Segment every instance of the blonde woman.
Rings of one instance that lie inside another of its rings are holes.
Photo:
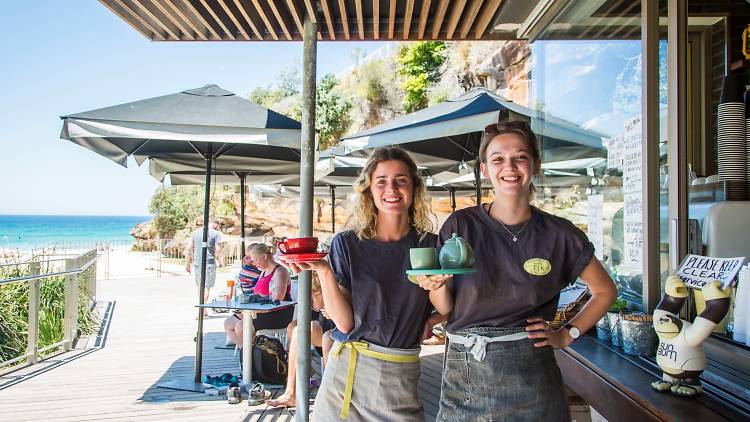
[[[265,244],[255,244],[250,250],[250,256],[254,264],[261,272],[254,289],[255,294],[266,296],[272,300],[287,301],[291,300],[291,286],[290,275],[287,269],[274,261],[272,248]],[[260,314],[252,321],[256,330],[285,328],[292,321],[294,314],[294,306],[273,312]],[[238,345],[242,345],[242,314],[238,313],[225,320],[224,327],[231,341]]]
[[[442,314],[448,314],[452,308],[452,299],[445,284],[447,277],[437,277],[421,280],[421,287],[409,281],[404,273],[410,268],[409,249],[417,247],[435,247],[437,238],[432,232],[425,187],[414,162],[403,149],[392,148],[378,148],[371,155],[354,186],[359,198],[353,217],[352,228],[336,235],[331,244],[329,260],[294,265],[293,271],[314,270],[319,275],[327,313],[337,326],[332,335],[335,341],[313,411],[313,419],[319,421],[343,419],[362,421],[384,420],[423,421],[424,415],[417,388],[420,373],[419,344],[429,315],[433,307]]]

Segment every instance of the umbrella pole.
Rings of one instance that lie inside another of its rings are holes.
[[[475,161],[475,165],[474,172],[475,178],[476,200],[476,204],[479,205],[481,204],[481,182],[480,163],[480,159],[477,157]]]
[[[315,116],[316,96],[317,24],[311,21],[311,17],[306,15],[304,24],[303,37],[303,72],[302,97],[303,101],[302,112],[301,144],[300,189],[300,236],[307,237],[313,235],[313,185],[315,161]],[[300,275],[298,280],[298,301],[297,348],[298,346],[296,381],[296,421],[307,422],[309,418],[309,385],[310,355],[311,285],[312,275],[310,271],[303,271]]]
[[[335,214],[336,216],[335,209],[335,204],[336,198],[335,191],[335,187],[331,185],[330,187],[329,185],[330,190],[331,202],[331,216],[332,220],[331,225],[332,233],[336,233],[335,225],[336,227]]]
[[[240,183],[240,202],[241,200],[240,209],[241,239],[241,246],[240,259],[244,258],[245,254],[245,187],[246,173],[239,173]]]
[[[206,173],[204,203],[203,228],[201,255],[202,256],[201,265],[199,296],[199,304],[204,304],[205,285],[206,277],[207,251],[209,215],[210,188],[212,164],[211,159],[211,154],[206,154]],[[203,324],[203,308],[198,308],[198,323],[196,339],[195,375],[194,382],[197,384],[201,383],[202,362]]]

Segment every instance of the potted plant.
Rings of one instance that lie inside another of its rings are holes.
[[[654,356],[658,345],[658,338],[653,327],[653,316],[640,312],[634,312],[620,315],[620,326],[623,351],[628,354],[642,356]]]
[[[607,328],[609,328],[609,338],[613,345],[620,347],[622,346],[622,342],[620,324],[620,315],[627,311],[627,303],[624,299],[618,298],[604,317],[607,321]]]

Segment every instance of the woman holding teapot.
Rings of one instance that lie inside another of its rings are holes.
[[[419,344],[432,308],[444,315],[451,311],[452,300],[445,283],[448,277],[436,276],[421,281],[419,286],[407,280],[406,271],[410,269],[410,248],[435,247],[437,236],[432,234],[425,186],[411,157],[402,149],[390,147],[374,150],[354,185],[359,200],[352,216],[352,228],[337,234],[332,241],[328,260],[291,264],[293,271],[314,270],[320,279],[326,311],[337,326],[331,337],[335,340],[314,406],[313,420],[324,421],[343,419],[359,421],[387,420],[408,421],[424,421],[424,415],[417,388],[420,374]]]
[[[495,195],[493,202],[455,212],[446,221],[440,231],[440,243],[447,243],[456,232],[473,247],[476,273],[455,276],[451,286],[455,304],[446,327],[449,343],[442,383],[438,421],[466,420],[569,421],[570,417],[559,370],[552,350],[566,347],[604,315],[616,298],[615,285],[594,255],[594,249],[584,233],[567,220],[546,213],[529,204],[534,190],[531,177],[540,173],[541,162],[536,137],[525,121],[510,121],[486,126],[479,152],[483,176],[491,180]],[[558,330],[551,329],[547,321],[554,319],[560,291],[580,277],[590,289],[592,297],[575,318]]]

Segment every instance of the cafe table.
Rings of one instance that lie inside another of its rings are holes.
[[[285,309],[296,305],[296,301],[282,301],[277,305],[270,303],[266,304],[252,303],[242,303],[232,300],[215,300],[208,303],[195,305],[200,308],[238,310],[242,312],[243,334],[242,357],[243,369],[242,376],[243,384],[250,385],[252,380],[252,348],[255,338],[255,330],[252,321],[259,314],[269,313]]]

